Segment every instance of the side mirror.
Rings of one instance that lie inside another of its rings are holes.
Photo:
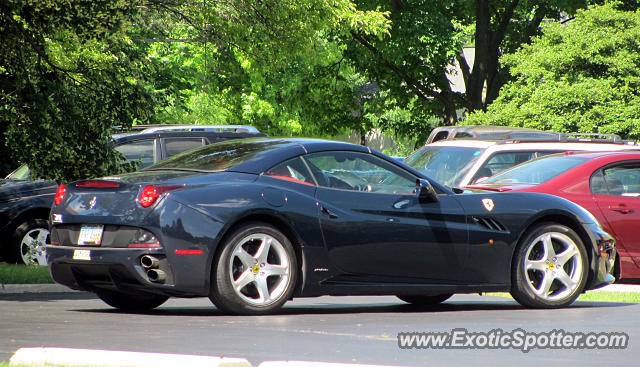
[[[418,197],[419,203],[434,202],[439,202],[438,196],[430,182],[426,180],[422,179],[416,179],[416,190]]]

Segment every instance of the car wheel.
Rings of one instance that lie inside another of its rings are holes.
[[[534,228],[526,234],[517,247],[512,268],[512,286],[511,293],[514,299],[524,306],[538,308],[556,308],[568,306],[580,295],[586,284],[588,271],[587,254],[581,239],[573,230],[563,225],[549,223],[545,223]]]
[[[250,223],[239,228],[232,232],[222,244],[222,250],[216,260],[212,275],[210,300],[220,309],[224,312],[236,314],[264,314],[272,312],[280,308],[291,296],[294,290],[297,273],[297,259],[292,245],[288,238],[275,228],[267,224],[259,223]]]
[[[111,290],[97,290],[96,293],[99,298],[110,306],[126,311],[147,311],[155,308],[161,305],[167,301],[169,297],[160,295],[146,294],[141,294],[133,295]]]
[[[450,298],[454,294],[439,294],[435,295],[411,295],[407,296],[403,295],[396,296],[401,300],[408,303],[419,306],[431,306],[439,304],[445,301]]]
[[[48,222],[42,219],[32,219],[23,223],[16,228],[11,241],[10,258],[15,263],[31,265],[31,264],[42,265],[47,265],[46,256],[46,251],[45,246],[50,244],[50,234]]]

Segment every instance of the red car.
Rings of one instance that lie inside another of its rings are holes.
[[[565,153],[550,155],[518,165],[467,188],[495,191],[521,191],[553,194],[570,200],[582,206],[594,215],[606,231],[616,238],[619,256],[620,283],[640,284],[640,152],[620,152],[611,152]]]

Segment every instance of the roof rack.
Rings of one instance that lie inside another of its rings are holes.
[[[614,134],[588,133],[563,133],[547,132],[550,134],[536,136],[536,134],[526,134],[520,137],[516,137],[514,136],[507,139],[499,139],[501,143],[541,142],[571,142],[594,143],[626,144],[629,145],[637,145],[637,143],[624,140],[618,135]]]
[[[259,130],[252,126],[244,125],[159,125],[155,126],[150,126],[143,129],[140,133],[151,133],[163,131],[213,131],[220,132],[225,131],[240,132],[259,133]]]

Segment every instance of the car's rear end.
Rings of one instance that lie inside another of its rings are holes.
[[[221,225],[208,217],[170,198],[171,193],[185,188],[185,184],[178,184],[166,178],[152,182],[131,182],[105,179],[80,181],[59,187],[51,214],[51,244],[46,251],[54,280],[71,288],[92,291],[108,290],[129,293],[148,292],[166,295],[206,295],[208,281],[205,276],[210,243],[204,239],[215,236]],[[202,271],[186,272],[181,269],[202,269]],[[183,221],[169,220],[167,218],[183,218]]]

